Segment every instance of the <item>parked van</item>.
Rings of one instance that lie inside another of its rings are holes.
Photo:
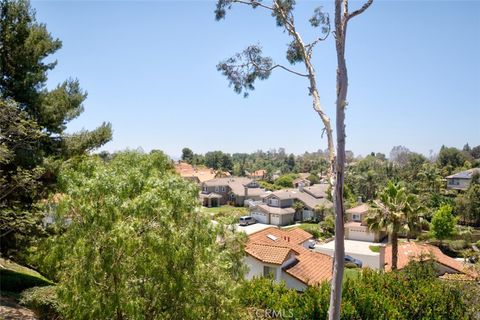
[[[247,226],[253,224],[255,224],[257,221],[251,216],[242,216],[241,218],[240,216],[239,222],[240,226]]]

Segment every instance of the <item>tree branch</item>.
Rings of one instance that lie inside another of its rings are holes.
[[[350,14],[348,14],[346,21],[347,19],[347,21],[356,16],[364,12],[373,2],[373,0],[368,0],[361,8],[355,11]]]
[[[263,4],[259,2],[254,0],[251,1],[235,0],[233,2],[239,3],[247,5],[254,7],[254,8],[258,6],[272,11],[274,10],[273,7],[268,6]]]
[[[277,64],[267,69],[261,67],[255,62],[250,53],[248,53],[248,55],[250,59],[250,61],[256,69],[260,70],[264,72],[269,72],[275,69],[276,68],[280,68],[293,74],[304,77],[309,77],[309,75],[307,74],[303,74],[279,64]]]
[[[328,28],[327,32],[326,32],[324,37],[318,37],[317,39],[310,43],[306,45],[305,44],[305,49],[306,47],[308,53],[311,54],[311,52],[316,44],[318,44],[318,42],[325,41],[329,35],[331,30],[330,24],[328,24]]]
[[[266,71],[270,71],[276,68],[280,68],[293,74],[304,77],[309,77],[309,75],[307,74],[303,74],[298,72],[294,70],[292,70],[282,65],[277,64],[266,70],[264,69],[262,70]],[[252,63],[257,67],[255,63],[253,61]],[[260,67],[259,69],[261,69]]]

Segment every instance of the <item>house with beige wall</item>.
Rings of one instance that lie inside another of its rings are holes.
[[[256,181],[245,177],[223,177],[221,178],[217,178],[206,181],[201,184],[200,199],[203,205],[207,207],[215,207],[223,205],[230,204],[237,206],[244,206],[245,200],[249,199],[258,201],[266,191],[260,187]]]
[[[370,209],[370,205],[363,203],[356,206],[345,211],[347,218],[347,222],[344,227],[345,229],[345,239],[352,240],[356,240],[374,242],[380,242],[387,236],[386,232],[382,231],[370,231],[366,222],[366,218]]]
[[[323,217],[322,210],[327,210],[332,207],[332,203],[326,198],[326,187],[322,185],[316,185],[309,187],[301,187],[297,189],[284,189],[272,192],[266,193],[262,196],[263,202],[254,206],[250,207],[250,213],[258,222],[280,226],[291,224],[295,221],[320,220]],[[294,202],[299,202],[304,207],[300,210],[295,210]]]

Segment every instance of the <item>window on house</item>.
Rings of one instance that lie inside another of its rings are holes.
[[[222,192],[225,192],[225,186],[222,186],[221,189]]]
[[[360,221],[360,215],[358,214],[353,214],[352,217],[353,221]]]
[[[271,198],[270,200],[269,198],[269,204],[273,206],[278,206],[278,199]]]
[[[219,191],[219,187],[217,185],[215,188],[215,192],[218,192]]]
[[[263,268],[263,273],[264,277],[271,277],[275,278],[275,273],[276,269],[273,267],[265,266]]]
[[[206,191],[204,192],[208,191],[207,187],[205,185],[203,188],[203,191]]]

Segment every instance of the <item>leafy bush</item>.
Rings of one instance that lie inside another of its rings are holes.
[[[26,290],[22,292],[20,302],[22,304],[34,311],[37,317],[42,320],[60,319],[59,305],[56,294],[55,290],[55,286],[46,286],[42,287],[34,287]]]
[[[476,245],[479,249],[480,247],[480,241],[479,239],[476,243]]]
[[[437,278],[435,273],[433,264],[428,262],[410,264],[402,271],[382,273],[367,269],[363,270],[360,276],[347,278],[344,283],[342,305],[342,319],[464,319],[473,318],[476,307],[472,307],[478,297],[474,294],[465,295],[461,287],[450,284]],[[329,285],[325,283],[315,287],[307,288],[303,294],[299,294],[294,290],[286,288],[284,284],[276,284],[272,279],[255,279],[245,283],[245,288],[242,292],[241,303],[245,306],[279,311],[292,314],[294,319],[326,319],[329,305]]]
[[[466,249],[468,246],[467,242],[464,240],[453,240],[455,241],[450,241],[449,244],[450,248],[457,251],[460,250]]]
[[[311,234],[314,238],[318,239],[322,237],[322,234],[320,229],[318,225],[319,224],[314,224],[310,225],[303,225],[302,228],[304,230]]]
[[[345,262],[345,268],[351,269],[358,268],[358,267],[355,263],[351,262],[347,262],[346,264]]]

